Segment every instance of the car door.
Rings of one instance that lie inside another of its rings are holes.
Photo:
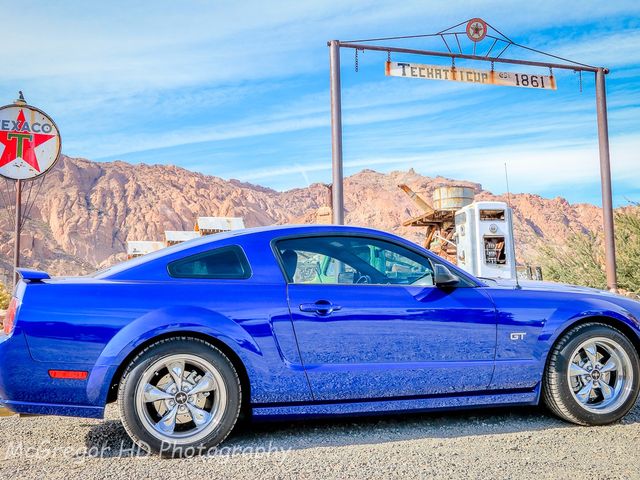
[[[485,294],[470,281],[463,279],[456,288],[439,288],[433,285],[433,261],[417,249],[382,238],[333,235],[282,239],[275,243],[288,283],[288,297],[291,316],[302,360],[316,400],[362,399],[446,394],[483,390],[489,386],[493,370],[496,344],[496,316],[493,304]]]

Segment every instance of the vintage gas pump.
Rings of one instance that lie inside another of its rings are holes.
[[[478,277],[516,279],[516,266],[514,245],[512,211],[505,202],[479,201],[466,206],[456,212],[455,217],[455,226],[457,245],[457,265],[466,271]]]

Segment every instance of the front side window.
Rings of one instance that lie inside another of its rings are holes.
[[[171,262],[168,266],[168,272],[172,277],[181,278],[208,279],[245,279],[251,277],[251,270],[246,256],[240,247],[234,246],[223,247],[187,257],[182,259]]]
[[[370,238],[337,236],[309,237],[281,240],[276,245],[288,281],[292,283],[333,284],[374,284],[385,285],[392,284],[426,286],[434,285],[433,267],[429,259],[394,243]]]

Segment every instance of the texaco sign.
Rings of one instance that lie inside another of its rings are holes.
[[[479,18],[473,18],[467,23],[466,30],[467,35],[470,40],[474,42],[480,42],[486,37],[488,30],[486,22]]]
[[[42,175],[54,166],[58,159],[61,149],[61,139],[57,126],[50,117],[40,110],[29,105],[16,103],[11,105],[0,107],[0,176],[15,180],[28,180]]]

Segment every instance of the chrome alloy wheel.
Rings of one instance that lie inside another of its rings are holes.
[[[627,353],[617,342],[605,337],[597,337],[585,341],[576,348],[572,354],[567,373],[570,386],[574,397],[582,408],[588,411],[601,414],[605,414],[613,411],[620,407],[629,397],[632,391],[633,377],[633,371],[631,361]]]
[[[135,394],[135,406],[138,416],[149,433],[160,440],[174,444],[185,444],[199,441],[204,438],[218,426],[225,412],[227,401],[227,390],[222,376],[216,367],[208,361],[195,355],[185,354],[176,354],[162,358],[153,363],[145,370],[136,387]]]

